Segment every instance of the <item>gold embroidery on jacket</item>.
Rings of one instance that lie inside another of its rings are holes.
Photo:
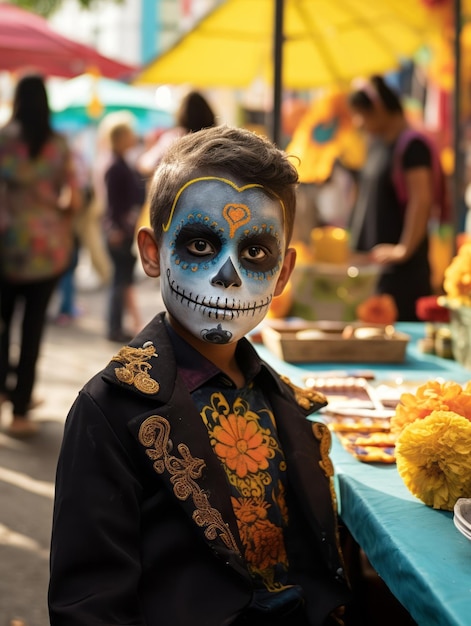
[[[293,392],[295,397],[295,400],[303,409],[308,410],[312,408],[316,403],[325,404],[327,403],[326,397],[321,393],[313,389],[303,388],[292,383],[292,382],[288,377],[281,375],[280,377],[283,382],[288,385]]]
[[[319,442],[321,460],[319,462],[320,467],[324,472],[329,481],[331,496],[334,509],[337,512],[337,499],[333,480],[334,474],[334,467],[329,454],[331,446],[331,434],[327,426],[320,422],[313,422],[312,427],[314,435]]]
[[[122,347],[112,360],[120,362],[123,366],[114,370],[117,378],[122,382],[136,387],[140,391],[147,394],[153,394],[158,392],[160,387],[158,382],[150,377],[149,370],[153,367],[148,361],[153,357],[158,356],[152,343],[148,342],[141,348],[135,348],[128,346]]]
[[[139,442],[147,448],[146,453],[154,462],[153,467],[158,474],[168,471],[175,495],[181,501],[187,500],[191,495],[195,508],[192,518],[199,527],[205,527],[204,534],[208,540],[214,540],[219,535],[226,546],[239,554],[240,552],[236,542],[228,527],[224,522],[219,511],[211,507],[207,496],[195,481],[201,477],[205,464],[204,460],[193,457],[185,444],[180,443],[177,448],[181,458],[170,454],[173,448],[173,444],[170,438],[170,425],[167,419],[160,416],[155,415],[146,419],[139,429]]]
[[[345,573],[345,564],[341,545],[337,514],[338,513],[337,498],[334,483],[334,466],[330,457],[330,451],[332,438],[331,433],[327,425],[321,422],[313,422],[312,427],[313,433],[315,437],[319,442],[321,460],[319,461],[319,465],[329,480],[329,484],[332,503],[334,511],[335,525],[335,534],[338,552]],[[339,621],[340,626],[343,622]]]
[[[334,476],[334,467],[329,455],[331,444],[331,434],[327,426],[320,422],[314,422],[312,426],[315,437],[320,443],[320,450],[321,460],[319,463],[327,477],[330,478]]]

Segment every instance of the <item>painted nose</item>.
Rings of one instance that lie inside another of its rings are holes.
[[[217,285],[221,286],[225,288],[234,287],[241,287],[242,282],[230,258],[229,257],[226,261],[216,274],[211,280],[211,285]]]

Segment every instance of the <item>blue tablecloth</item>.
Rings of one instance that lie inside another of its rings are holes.
[[[424,337],[424,325],[420,323],[399,323],[395,325],[398,330],[410,336],[405,359],[403,363],[388,363],[384,364],[372,363],[343,363],[339,364],[322,362],[308,363],[300,363],[293,366],[277,359],[276,363],[284,363],[285,368],[290,371],[292,376],[300,379],[309,372],[318,372],[332,369],[349,370],[372,369],[379,380],[394,380],[399,377],[413,381],[423,381],[440,377],[446,380],[454,380],[461,383],[471,380],[471,371],[465,369],[454,360],[441,358],[436,356],[422,353],[417,346],[418,340]],[[262,346],[261,351],[264,358],[268,355],[269,360],[275,359],[268,350]]]
[[[364,550],[370,561],[392,592],[405,607],[420,626],[471,626],[471,543],[454,526],[451,512],[433,510],[410,494],[399,475],[395,465],[365,464],[357,460],[344,449],[337,438],[333,436],[332,457],[335,465],[341,517],[355,539]],[[417,349],[417,339],[423,336],[423,324],[398,324],[397,328],[411,336],[404,363],[391,365],[361,364],[361,368],[372,369],[379,380],[402,378],[415,381],[424,381],[439,377],[463,383],[471,379],[471,371],[466,370],[454,361],[420,353]],[[358,369],[358,364],[343,364],[322,363],[294,365],[283,362],[261,345],[258,351],[275,369],[291,377],[294,381],[301,382],[306,373],[330,369]]]

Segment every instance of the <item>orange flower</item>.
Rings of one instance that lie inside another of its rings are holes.
[[[216,454],[227,466],[230,470],[234,471],[239,478],[244,478],[249,472],[254,473],[268,468],[269,448],[257,423],[244,417],[233,414],[229,414],[227,418],[221,414],[220,419],[220,424],[214,427],[213,433],[216,443],[214,449]]]
[[[247,527],[254,524],[260,520],[265,520],[267,517],[267,511],[269,504],[262,497],[252,498],[240,498],[238,499],[231,497],[234,511],[239,524],[244,527]]]
[[[393,298],[388,294],[380,294],[378,295],[371,296],[357,306],[356,313],[358,320],[365,323],[380,324],[384,324],[386,325],[393,324],[397,321],[398,313],[397,307]]]
[[[391,432],[398,434],[409,424],[417,420],[426,418],[433,410],[447,411],[451,411],[471,421],[471,383],[467,384],[464,390],[458,383],[452,382],[441,383],[437,381],[430,381],[418,388],[415,394],[408,393],[402,394],[400,401],[396,408],[395,414],[391,419]]]
[[[267,509],[269,505],[260,498],[250,498],[238,499],[232,498],[233,507],[238,523],[241,540],[245,548],[245,556],[251,568],[261,573],[278,563],[287,563],[287,559],[282,530],[267,519]]]

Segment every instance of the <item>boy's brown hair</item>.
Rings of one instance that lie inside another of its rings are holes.
[[[284,203],[286,241],[289,242],[292,234],[296,203],[295,189],[298,178],[297,171],[284,153],[268,140],[247,130],[225,126],[217,126],[189,134],[175,141],[166,153],[154,174],[149,194],[150,208],[150,221],[158,242],[161,238],[163,225],[168,221],[173,201],[177,193],[186,182],[199,176],[229,174],[233,176],[236,183],[240,185],[254,183],[262,185],[270,196],[279,198]]]

